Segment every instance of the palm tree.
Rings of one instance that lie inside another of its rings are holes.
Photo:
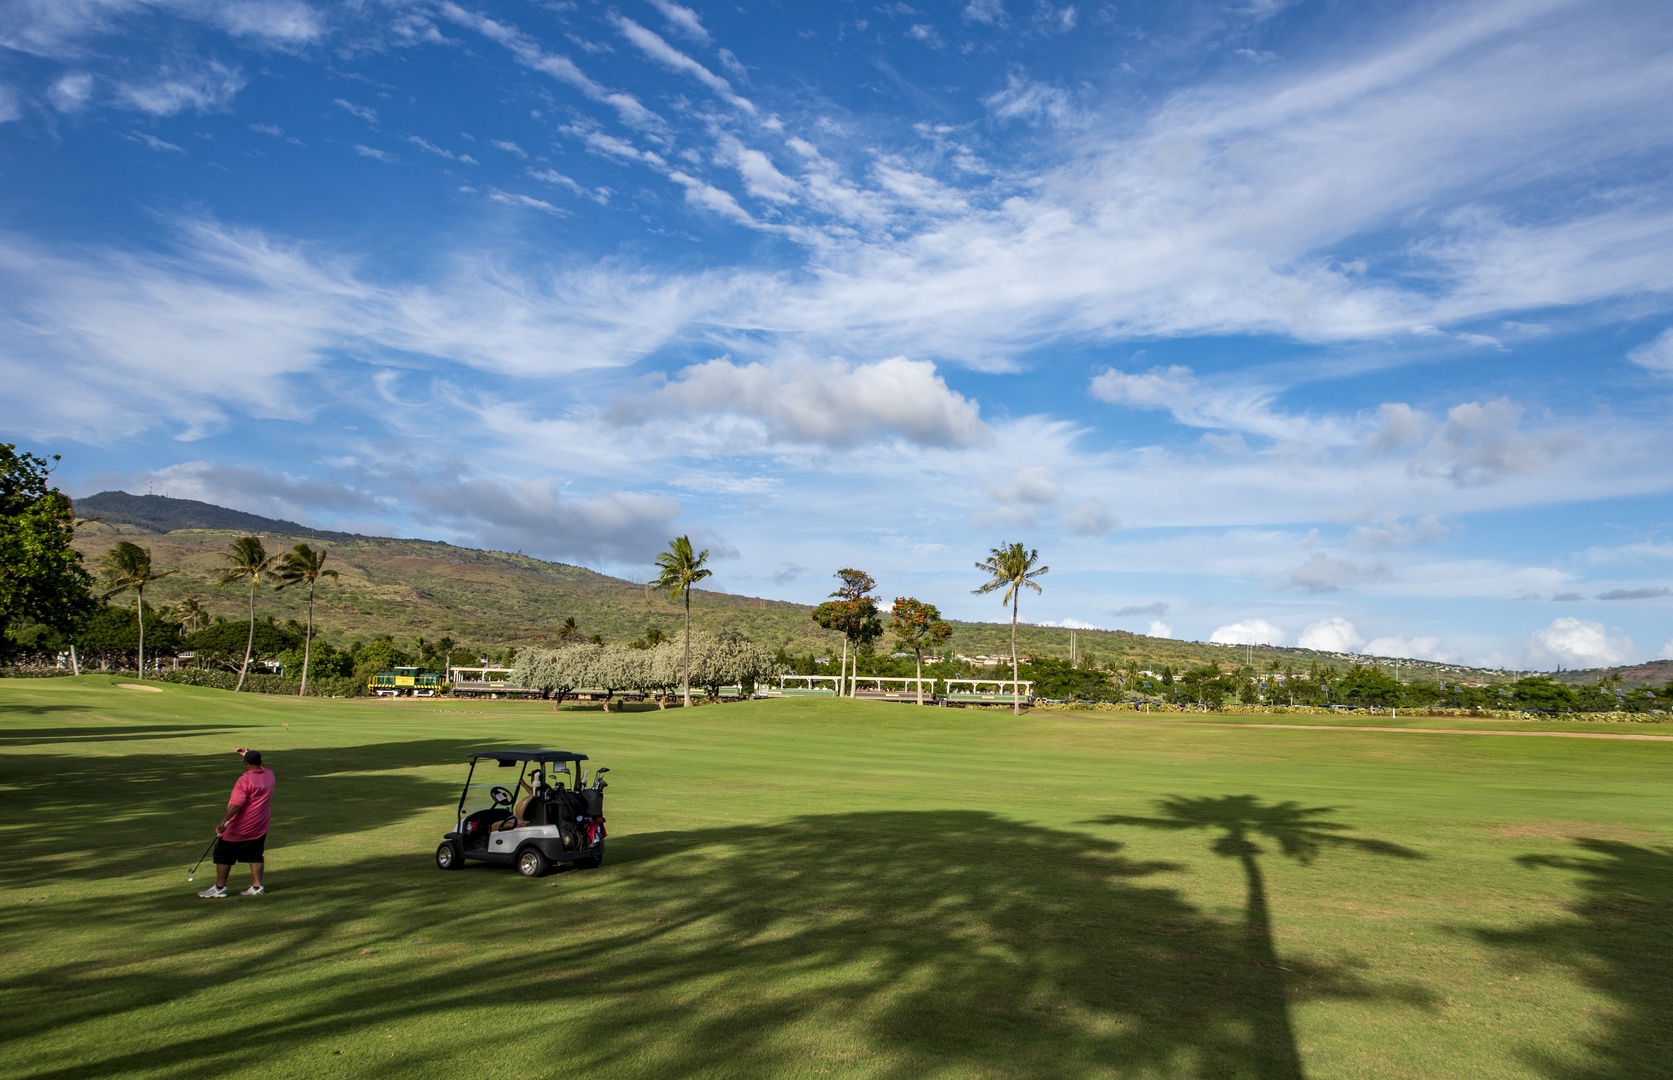
[[[153,569],[151,551],[127,541],[120,541],[101,558],[102,578],[107,590],[104,594],[106,600],[131,590],[136,593],[136,608],[138,619],[138,678],[144,678],[144,628],[143,591],[148,584],[179,572],[174,569],[160,571]]]
[[[222,554],[228,565],[219,574],[218,583],[223,586],[247,583],[249,591],[249,631],[244,658],[235,692],[241,691],[245,681],[252,651],[255,622],[254,601],[255,590],[264,577],[272,575],[279,557],[268,555],[260,538],[256,536],[244,536],[232,541],[229,552]]]
[[[315,593],[318,582],[323,578],[339,579],[338,570],[325,568],[327,555],[325,549],[316,550],[304,543],[300,543],[280,558],[277,573],[281,581],[275,588],[279,590],[306,582],[308,589],[308,608],[303,669],[299,696],[305,696],[310,665]]]
[[[697,582],[711,576],[713,572],[703,567],[710,552],[694,553],[689,537],[681,535],[672,541],[668,550],[658,555],[656,559],[661,574],[649,585],[660,590],[666,590],[672,595],[683,595],[684,613],[684,653],[682,675],[683,706],[688,708],[692,705],[689,682],[691,649],[690,626],[691,590]]]
[[[1005,588],[1002,602],[1012,607],[1011,630],[1011,650],[1013,673],[1013,713],[1020,716],[1016,630],[1021,591],[1024,586],[1038,593],[1044,591],[1034,579],[1049,572],[1049,566],[1035,567],[1039,551],[1026,548],[1019,542],[994,548],[985,562],[975,563],[976,569],[992,575],[991,580],[972,592],[979,595]]]

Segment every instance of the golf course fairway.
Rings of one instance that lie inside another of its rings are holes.
[[[0,682],[0,1075],[178,1077],[788,1077],[1667,1078],[1673,1066],[1673,740],[1492,737],[1495,731],[1673,734],[1673,725],[1494,725],[1399,719],[1434,732],[1132,722],[1132,714],[1010,714],[804,698],[608,714],[541,703],[295,700],[169,685],[140,693],[107,676]],[[451,822],[469,750],[497,747],[574,749],[611,768],[605,866],[530,880],[493,865],[438,872],[432,854]],[[213,868],[186,882],[241,769],[238,746],[261,748],[277,777],[264,897],[198,900]]]

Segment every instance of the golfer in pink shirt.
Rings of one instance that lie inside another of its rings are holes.
[[[218,838],[214,848],[217,884],[197,894],[204,898],[224,898],[228,897],[227,882],[234,864],[242,860],[250,866],[251,884],[241,895],[258,896],[263,894],[264,846],[269,823],[271,798],[275,784],[274,773],[263,766],[259,750],[240,748],[237,752],[243,756],[246,769],[234,785],[226,812],[216,831]]]

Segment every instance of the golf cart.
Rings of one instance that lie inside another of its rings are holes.
[[[458,824],[436,851],[436,865],[443,870],[459,869],[467,859],[515,865],[521,875],[532,878],[546,874],[555,864],[568,863],[579,869],[597,868],[604,859],[603,774],[610,770],[601,767],[591,779],[581,765],[588,755],[554,750],[502,750],[470,753],[470,769],[457,809]],[[488,767],[519,770],[515,782],[495,782]],[[485,781],[473,784],[476,768],[485,768]]]

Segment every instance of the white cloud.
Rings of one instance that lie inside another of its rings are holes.
[[[1157,620],[1149,623],[1145,632],[1147,636],[1167,639],[1175,636],[1172,626],[1164,622]]]
[[[609,89],[589,77],[568,57],[546,52],[536,40],[512,26],[469,11],[448,0],[437,9],[446,19],[474,30],[506,48],[520,64],[549,76],[575,88],[591,100],[612,107],[623,123],[643,130],[660,132],[666,128],[665,122],[630,94]]]
[[[501,483],[472,477],[434,485],[417,484],[408,489],[408,496],[475,544],[522,550],[529,554],[552,558],[648,564],[674,532],[680,505],[668,497],[623,491],[586,499],[561,498],[559,487],[549,479],[516,484]],[[720,558],[735,551],[713,536],[707,541]]]
[[[496,189],[491,189],[487,199],[501,204],[534,209],[556,216],[568,216],[569,212],[559,208],[546,201],[523,194],[509,193]]]
[[[27,53],[54,58],[79,57],[90,52],[89,40],[100,36],[125,32],[129,18],[160,12],[211,25],[234,36],[259,38],[268,45],[293,46],[317,39],[324,33],[324,20],[312,7],[297,0],[11,0],[0,6],[0,45]]]
[[[1386,578],[1390,572],[1385,565],[1364,566],[1320,552],[1315,552],[1300,566],[1289,572],[1283,587],[1298,589],[1311,594],[1334,593],[1363,582]]]
[[[651,4],[673,28],[682,34],[701,44],[709,44],[712,40],[709,32],[703,25],[700,17],[694,10],[669,0],[648,0]]]
[[[1313,623],[1304,628],[1297,640],[1300,648],[1343,653],[1356,651],[1365,642],[1353,623],[1340,616],[1331,616]]]
[[[1120,522],[1098,498],[1092,498],[1080,503],[1065,515],[1065,521],[1070,527],[1072,533],[1081,536],[1102,536],[1119,527]]]
[[[1633,362],[1658,374],[1665,375],[1673,375],[1673,328],[1664,331],[1650,342],[1635,348],[1628,353],[1628,358]]]
[[[1080,121],[1069,93],[1061,88],[1031,80],[1014,72],[1008,75],[1006,87],[982,99],[984,103],[996,118],[1003,120],[1041,120],[1056,126],[1066,126]]]
[[[54,81],[48,92],[48,96],[54,107],[64,113],[78,112],[87,105],[92,96],[94,85],[94,75],[85,71],[72,71],[64,74]]]
[[[375,124],[378,119],[377,111],[373,108],[357,104],[342,98],[337,98],[332,102],[357,118],[369,124]]]
[[[1056,475],[1050,468],[1034,466],[1017,471],[1007,482],[992,482],[987,486],[991,497],[1000,502],[1036,505],[1047,505],[1057,502],[1061,498],[1062,488]]]
[[[489,144],[493,147],[522,159],[527,159],[528,155],[517,143],[507,140],[490,140]]]
[[[990,25],[1004,25],[1007,20],[1002,0],[970,0],[962,11],[963,19]]]
[[[1611,636],[1602,623],[1570,617],[1555,619],[1549,626],[1530,634],[1526,647],[1528,661],[1534,669],[1603,667],[1627,663],[1635,657],[1637,651],[1630,638]]]
[[[1579,447],[1579,440],[1571,434],[1527,435],[1519,429],[1523,408],[1503,397],[1483,403],[1470,402],[1451,407],[1443,426],[1414,461],[1414,469],[1444,475],[1459,486],[1477,486],[1511,475],[1530,475],[1543,472],[1559,457]]]
[[[1210,635],[1210,642],[1218,644],[1258,644],[1282,645],[1285,637],[1284,631],[1263,619],[1255,618],[1219,627]]]
[[[753,114],[757,111],[754,104],[737,94],[727,80],[717,75],[694,59],[675,48],[654,32],[623,16],[616,15],[613,20],[619,31],[648,57],[672,71],[688,75],[696,79],[725,101],[744,112]]]
[[[898,437],[925,446],[968,447],[992,438],[974,402],[949,389],[931,363],[898,357],[867,364],[851,364],[842,360],[738,364],[722,358],[686,368],[663,387],[646,395],[618,400],[607,415],[617,424],[641,424],[681,415],[703,416],[709,424],[722,414],[755,424],[765,439],[849,448],[881,437]]]
[[[23,100],[21,95],[15,88],[0,82],[0,123],[14,122],[23,116]]]
[[[1662,647],[1656,655],[1656,659],[1666,660],[1673,659],[1673,639],[1669,639]]]
[[[398,158],[382,150],[356,143],[352,148],[358,155],[387,163],[394,163]]]
[[[1091,379],[1090,390],[1094,397],[1109,404],[1134,406],[1144,408],[1168,408],[1185,404],[1186,400],[1195,396],[1196,381],[1191,369],[1176,364],[1167,368],[1154,368],[1142,374],[1131,374],[1115,369],[1105,370]]]
[[[420,148],[423,152],[449,160],[474,165],[480,164],[468,154],[458,155],[417,135],[407,135],[404,140]]]
[[[120,105],[159,116],[169,116],[189,109],[201,113],[224,111],[230,107],[233,98],[247,84],[240,72],[216,61],[210,61],[194,70],[181,70],[165,65],[156,81],[143,84],[122,83],[116,87],[116,100]]]
[[[185,150],[178,145],[161,139],[147,133],[135,132],[125,136],[134,141],[142,143],[155,151],[185,154]]]

